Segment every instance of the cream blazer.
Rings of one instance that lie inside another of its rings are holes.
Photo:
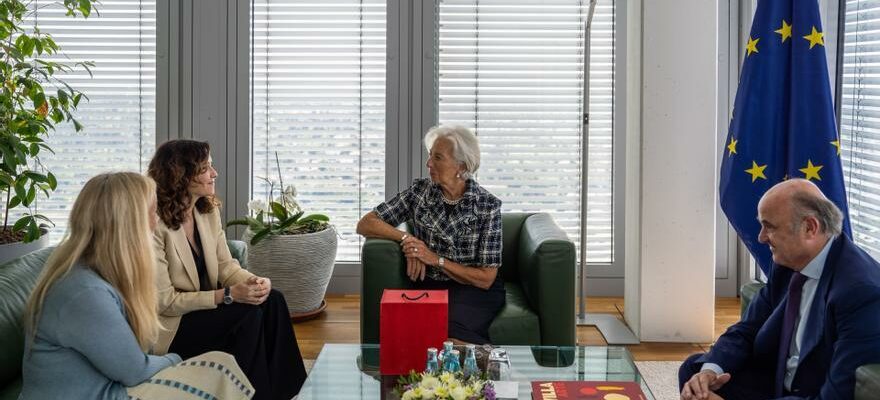
[[[158,292],[158,309],[160,320],[164,328],[160,332],[152,353],[166,354],[180,323],[181,316],[192,311],[216,308],[213,290],[198,291],[199,281],[197,269],[188,241],[182,228],[171,230],[160,220],[154,234],[154,246],[156,261],[156,281]],[[247,280],[253,275],[242,267],[231,255],[220,219],[219,210],[204,214],[195,211],[195,224],[200,236],[209,281],[220,285],[212,289],[228,287]]]

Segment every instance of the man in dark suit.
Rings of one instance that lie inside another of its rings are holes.
[[[770,246],[774,265],[770,272],[767,286],[760,291],[741,320],[729,328],[718,340],[709,353],[692,355],[682,364],[679,373],[682,400],[725,399],[811,398],[820,399],[853,399],[855,369],[861,365],[880,362],[880,265],[841,232],[842,213],[811,181],[793,179],[778,184],[766,192],[758,206],[758,218],[762,227],[758,240]]]

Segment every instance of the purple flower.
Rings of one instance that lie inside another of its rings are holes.
[[[494,390],[494,386],[490,383],[486,383],[483,388],[482,393],[486,400],[494,400],[496,399],[496,395]]]

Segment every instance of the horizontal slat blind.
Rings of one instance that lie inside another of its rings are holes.
[[[875,256],[880,255],[880,1],[850,0],[846,2],[844,34],[841,109],[841,153],[847,189],[853,235],[856,242]]]
[[[265,198],[269,188],[260,177],[278,180],[275,158],[277,152],[285,185],[292,182],[299,191],[298,198],[306,213],[327,213],[340,234],[337,261],[359,261],[361,238],[353,232],[359,217],[384,200],[385,160],[385,74],[386,6],[384,0],[330,0],[326,1],[272,0],[254,0],[252,17],[253,109],[253,198]]]
[[[92,78],[83,70],[61,76],[70,86],[83,92],[90,99],[80,104],[78,118],[85,127],[83,132],[75,133],[72,124],[62,124],[55,132],[50,132],[48,141],[56,154],[41,154],[41,162],[58,177],[58,188],[47,201],[38,196],[38,211],[50,217],[56,224],[50,240],[57,242],[66,230],[68,213],[83,184],[96,174],[109,171],[144,171],[155,148],[156,17],[156,0],[104,0],[96,4],[98,11],[86,19],[65,16],[63,8],[53,1],[44,0],[31,2],[30,7],[37,10],[30,18],[43,32],[51,34],[62,52],[49,59],[66,62],[91,61],[95,63]]]
[[[584,27],[589,2],[573,0],[440,0],[439,69],[439,118],[442,123],[456,123],[473,128],[480,139],[483,160],[476,180],[504,202],[504,211],[548,212],[580,247],[580,159],[583,101],[584,57]],[[587,233],[588,237],[587,260],[594,263],[613,263],[613,122],[614,0],[599,0],[592,24],[590,71],[590,107]]]

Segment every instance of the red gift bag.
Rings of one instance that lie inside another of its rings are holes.
[[[398,290],[386,289],[383,293],[380,306],[380,373],[388,375],[397,375],[408,374],[411,369],[420,372],[424,370],[427,358],[428,347],[442,348],[442,344],[448,337],[448,295],[446,290]]]

